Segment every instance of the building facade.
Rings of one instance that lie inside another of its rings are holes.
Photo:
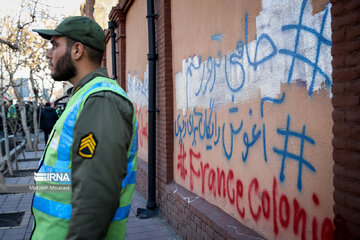
[[[297,0],[276,1],[264,0],[251,1],[217,0],[198,1],[184,0],[154,0],[157,17],[155,21],[157,61],[156,76],[156,106],[159,111],[156,117],[156,161],[157,199],[162,215],[183,239],[240,239],[244,237],[274,239],[327,239],[348,237],[348,239],[360,237],[359,171],[359,74],[359,10],[359,1]],[[149,83],[147,9],[145,0],[120,0],[109,14],[109,20],[116,21],[116,73],[118,81],[135,104],[139,132],[139,155],[137,190],[147,197],[148,148],[148,95]],[[112,73],[111,38],[108,30],[105,64]]]

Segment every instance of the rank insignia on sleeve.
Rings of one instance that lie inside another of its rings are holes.
[[[81,139],[79,148],[78,153],[81,157],[88,158],[92,158],[95,152],[96,147],[97,143],[96,139],[93,133],[89,133],[89,134],[85,136]]]

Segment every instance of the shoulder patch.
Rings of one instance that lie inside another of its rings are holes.
[[[97,141],[93,133],[90,132],[90,133],[81,138],[79,147],[78,152],[79,155],[84,158],[92,158],[95,152],[97,144]]]

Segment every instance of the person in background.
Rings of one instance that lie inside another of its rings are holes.
[[[44,38],[50,40],[52,47],[47,53],[52,77],[55,81],[68,81],[74,86],[65,109],[54,127],[39,166],[39,173],[67,173],[72,177],[68,183],[71,187],[69,191],[55,192],[35,192],[32,207],[34,222],[32,239],[125,239],[126,226],[135,185],[135,179],[137,167],[137,125],[134,107],[124,91],[115,80],[109,78],[105,68],[100,68],[105,48],[105,35],[103,29],[92,19],[82,16],[68,17],[53,30],[43,29],[33,29]],[[56,184],[48,181],[47,184]]]
[[[8,101],[7,118],[9,128],[8,130],[14,131],[16,130],[17,118],[18,117],[17,113],[17,109],[15,105],[13,104],[13,100],[11,99]]]
[[[27,122],[27,125],[29,128],[30,133],[34,133],[33,122],[33,114],[34,110],[33,109],[32,102],[26,102],[25,105],[25,110]]]
[[[40,119],[40,130],[41,128],[44,132],[45,145],[48,141],[48,140],[50,133],[53,128],[53,127],[58,119],[58,116],[54,108],[52,108],[50,103],[47,102],[44,109],[42,109]]]
[[[56,105],[54,106],[56,107],[54,107],[59,118],[61,115],[62,111],[61,107],[60,107]]]

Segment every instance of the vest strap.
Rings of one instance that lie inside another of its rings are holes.
[[[67,204],[54,201],[41,197],[35,194],[34,197],[33,202],[33,206],[34,208],[51,216],[56,217],[62,219],[70,220],[71,216],[72,209],[72,205]],[[112,221],[120,221],[124,219],[126,219],[130,212],[131,207],[131,203],[129,205],[121,207],[117,209],[113,218]]]
[[[123,179],[122,186],[123,189],[126,188],[127,185],[131,184],[135,184],[136,182],[136,177],[137,171],[131,171],[131,173],[130,174],[126,174],[125,178]]]

